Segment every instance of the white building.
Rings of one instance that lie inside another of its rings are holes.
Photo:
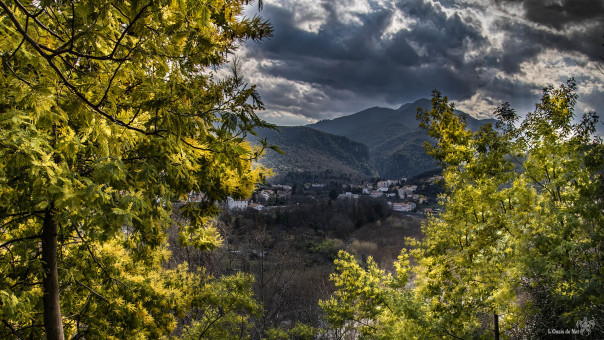
[[[377,185],[376,185],[378,189],[381,188],[388,188],[389,184],[389,181],[381,181],[377,182]]]
[[[403,189],[407,194],[411,194],[417,189],[417,185],[405,185],[404,187],[403,185]]]
[[[268,200],[273,194],[273,192],[269,190],[262,190],[258,195],[262,198],[266,200]]]
[[[248,207],[248,203],[247,201],[235,200],[233,198],[229,197],[228,196],[227,203],[228,210],[243,210],[247,208]]]
[[[404,188],[401,188],[397,190],[398,192],[399,197],[402,199],[404,199],[406,196],[406,192]]]
[[[374,190],[370,192],[370,196],[376,198],[382,197],[383,196],[383,192],[382,192],[378,190]]]

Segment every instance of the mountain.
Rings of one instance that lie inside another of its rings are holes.
[[[356,181],[379,176],[383,178],[394,179],[413,176],[435,169],[437,165],[432,158],[426,154],[423,148],[424,142],[434,142],[418,125],[416,117],[417,108],[430,109],[432,105],[429,99],[421,99],[412,103],[407,103],[396,109],[377,107],[370,108],[354,114],[330,120],[325,120],[303,127],[279,127],[279,131],[259,128],[257,136],[250,138],[251,143],[265,138],[269,144],[276,145],[286,153],[282,154],[269,149],[260,161],[274,170],[273,182],[297,182]],[[464,115],[468,126],[474,130],[487,123],[494,123],[496,120],[478,120],[460,111],[455,111],[459,115]]]
[[[433,141],[419,126],[416,118],[417,108],[426,109],[432,109],[431,101],[427,99],[421,99],[412,103],[407,103],[396,109],[377,107],[370,108],[351,115],[341,117],[330,120],[325,120],[306,126],[311,128],[332,134],[345,136],[353,140],[367,145],[372,163],[382,178],[393,178],[410,177],[438,167],[432,158],[426,154],[423,148],[423,143]],[[472,130],[476,130],[481,126],[487,123],[494,123],[495,119],[478,120],[461,111],[456,111],[457,114],[466,116],[466,122]]]
[[[332,134],[344,136],[367,145],[370,149],[374,146],[381,143],[410,129],[414,129],[418,127],[418,123],[416,119],[416,112],[418,107],[425,108],[431,108],[431,102],[426,99],[421,99],[413,103],[404,104],[398,109],[394,109],[378,107],[370,108],[351,115],[339,117],[332,120],[324,120],[306,126],[311,128]]]
[[[272,168],[276,175],[271,180],[275,182],[310,182],[331,180],[356,181],[377,176],[377,172],[371,163],[367,146],[343,136],[334,135],[306,127],[283,127],[277,131],[269,129],[260,129],[256,131],[258,135],[249,139],[252,143],[260,139],[266,139],[269,144],[276,145],[286,153],[282,154],[269,149],[261,159],[261,163]]]
[[[436,168],[437,164],[432,157],[427,155],[423,147],[424,142],[434,142],[423,130],[417,128],[413,128],[406,131],[401,132],[388,139],[382,141],[370,148],[371,160],[381,178],[396,179],[406,177],[411,177],[416,175]]]

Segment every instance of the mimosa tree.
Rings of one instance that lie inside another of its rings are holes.
[[[445,209],[437,216],[431,216],[423,226],[424,239],[409,241],[415,248],[410,253],[417,263],[412,269],[415,274],[407,286],[392,286],[392,278],[379,272],[370,261],[367,269],[360,268],[352,257],[340,255],[333,279],[338,289],[331,300],[323,305],[333,326],[339,329],[361,322],[360,334],[393,333],[402,338],[450,337],[454,338],[545,337],[551,329],[572,330],[581,322],[584,331],[598,338],[604,334],[604,299],[601,293],[604,288],[604,178],[604,145],[596,132],[597,114],[587,113],[575,121],[574,108],[577,98],[575,81],[570,79],[567,85],[544,88],[542,100],[522,121],[508,103],[503,105],[494,112],[499,121],[496,127],[487,124],[475,132],[467,128],[463,117],[456,114],[453,105],[436,90],[432,96],[432,109],[418,111],[419,123],[436,142],[425,147],[442,165],[446,193],[439,198]],[[401,269],[409,265],[403,257],[397,265]]]
[[[246,18],[242,11],[249,0],[45,1],[0,0],[0,96],[0,337],[39,337],[43,332],[49,340],[70,337],[157,337],[174,329],[176,316],[182,315],[193,300],[185,295],[186,269],[167,270],[161,268],[166,256],[166,229],[172,226],[173,201],[186,199],[189,192],[203,193],[203,203],[186,203],[180,210],[188,222],[178,224],[181,243],[207,249],[220,244],[219,234],[206,223],[217,211],[215,203],[231,197],[244,198],[267,172],[253,163],[266,145],[252,147],[243,139],[257,127],[270,126],[254,114],[263,105],[254,87],[245,85],[235,66],[233,75],[219,80],[212,71],[225,64],[230,53],[245,39],[259,40],[272,34],[272,26],[258,17]]]

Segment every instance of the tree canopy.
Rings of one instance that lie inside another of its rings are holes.
[[[218,210],[215,203],[230,197],[241,198],[249,194],[255,184],[269,172],[254,162],[267,143],[252,147],[244,139],[256,127],[272,127],[254,114],[263,104],[255,88],[244,83],[235,62],[232,75],[219,79],[214,71],[224,65],[242,40],[260,40],[273,34],[271,25],[259,17],[245,18],[243,10],[250,0],[36,1],[0,0],[0,93],[0,337],[38,337],[44,332],[49,339],[68,337],[156,337],[171,332],[176,320],[195,299],[184,297],[182,275],[193,275],[183,269],[161,269],[166,256],[166,229],[174,225],[179,229],[181,243],[207,249],[220,244],[219,234],[207,223]],[[203,194],[202,203],[186,203],[178,209],[186,219],[172,220],[176,200],[186,201],[190,192]]]
[[[442,214],[430,217],[423,227],[425,238],[408,242],[414,248],[410,253],[415,262],[410,280],[393,285],[393,279],[380,272],[372,261],[367,261],[367,268],[358,267],[354,258],[341,253],[333,279],[337,289],[332,299],[322,304],[333,327],[345,331],[351,327],[362,335],[372,339],[377,334],[396,334],[401,338],[449,337],[458,338],[545,338],[553,330],[578,330],[582,321],[592,322],[585,333],[599,339],[604,333],[604,301],[601,293],[604,288],[603,228],[604,224],[604,146],[595,129],[599,117],[592,112],[575,119],[574,109],[577,99],[575,82],[571,79],[565,86],[545,88],[540,102],[522,121],[507,102],[496,110],[497,126],[485,125],[475,133],[467,128],[463,117],[456,114],[453,105],[436,90],[433,95],[431,110],[418,110],[420,124],[436,142],[425,147],[442,165],[446,192],[439,198],[444,207]],[[406,268],[408,260],[404,257],[398,261],[398,268]],[[359,286],[359,281],[371,283]]]

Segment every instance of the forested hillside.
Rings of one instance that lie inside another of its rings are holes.
[[[251,137],[250,141],[254,142],[260,139],[266,139],[269,144],[277,145],[283,153],[272,150],[268,150],[260,160],[262,164],[273,169],[275,176],[270,180],[277,183],[292,183],[297,182],[301,183],[321,181],[326,182],[333,180],[352,182],[377,176],[377,172],[371,163],[367,147],[346,137],[333,135],[305,127],[279,127],[278,131],[271,129],[257,129],[257,136]]]
[[[397,109],[375,107],[360,112],[330,120],[324,120],[307,126],[315,129],[337,135],[345,136],[353,140],[367,145],[372,163],[381,178],[394,178],[411,177],[420,173],[434,169],[438,166],[431,157],[425,153],[423,146],[424,142],[434,143],[434,139],[428,136],[425,131],[419,128],[416,116],[418,108],[424,110],[432,106],[428,99],[421,99],[411,103],[404,104]],[[479,120],[461,111],[455,111],[459,115],[465,117],[467,126],[474,131],[487,123],[495,123],[493,119]]]
[[[375,107],[351,115],[329,120],[324,120],[306,127],[279,127],[279,132],[269,129],[259,129],[256,136],[248,136],[251,143],[265,139],[268,144],[278,145],[283,153],[269,149],[259,162],[272,168],[276,175],[270,180],[276,183],[310,182],[336,180],[345,181],[355,181],[377,177],[398,179],[412,176],[435,169],[438,165],[423,149],[424,142],[434,143],[434,139],[428,136],[418,125],[416,114],[418,108],[426,109],[430,104],[428,100],[424,99],[403,105],[397,110]],[[455,111],[459,115],[465,117],[467,125],[474,131],[487,123],[494,123],[494,120],[478,120],[460,111]]]

